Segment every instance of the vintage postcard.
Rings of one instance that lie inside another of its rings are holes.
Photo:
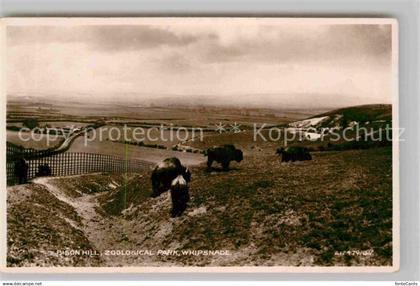
[[[1,266],[4,271],[17,272],[339,272],[390,272],[399,270],[399,208],[398,141],[402,130],[398,130],[398,24],[394,18],[308,18],[148,17],[142,18],[6,18],[1,21],[2,123],[2,152],[1,233]]]

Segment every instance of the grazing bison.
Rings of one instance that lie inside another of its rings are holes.
[[[172,205],[171,214],[172,218],[173,217],[181,216],[187,207],[187,204],[190,200],[188,183],[182,174],[178,176],[172,181],[170,189]]]
[[[42,165],[38,165],[38,172],[36,174],[37,177],[47,176],[51,176],[52,172],[50,166],[46,163]]]
[[[229,165],[231,161],[241,162],[243,159],[243,154],[241,150],[235,148],[234,145],[226,144],[226,145],[215,147],[210,148],[206,151],[205,155],[208,157],[207,164],[208,169],[210,169],[213,162],[214,161],[215,161],[221,164],[224,170],[228,170],[229,169]]]
[[[179,159],[175,157],[166,159],[156,166],[152,173],[151,179],[152,183],[152,197],[156,197],[165,192],[169,190],[171,185],[172,181],[180,175],[183,176],[187,183],[191,180],[191,174],[188,168],[182,165]]]
[[[23,157],[19,157],[16,161],[14,165],[14,173],[17,178],[18,178],[18,182],[19,184],[23,184],[27,183],[28,179],[28,174],[29,166],[27,162]]]
[[[182,165],[178,158],[166,158],[163,162],[156,166],[152,173],[151,179],[152,183],[152,197],[156,197],[170,189],[172,204],[171,216],[173,217],[180,216],[186,208],[189,200],[188,185],[191,179],[191,174],[188,168]]]
[[[298,146],[291,146],[293,147],[279,148],[277,149],[276,154],[283,156],[281,161],[284,162],[293,161],[291,162],[298,161],[311,160],[312,158],[307,148]]]

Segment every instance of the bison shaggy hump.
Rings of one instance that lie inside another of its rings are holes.
[[[207,167],[210,169],[214,161],[221,164],[224,170],[228,170],[229,169],[229,165],[231,161],[241,162],[243,159],[243,153],[240,149],[236,149],[234,145],[229,144],[225,144],[227,145],[224,145],[207,149],[206,154],[208,158],[207,163]]]
[[[175,157],[171,157],[173,158],[168,158],[163,161],[155,167],[152,173],[151,179],[152,183],[152,188],[153,190],[152,197],[156,197],[160,195],[160,194],[169,190],[171,185],[172,181],[180,175],[182,175],[184,179],[188,182],[191,180],[191,174],[188,168],[182,165],[179,159]]]

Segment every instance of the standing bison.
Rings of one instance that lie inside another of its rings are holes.
[[[51,176],[52,172],[50,167],[46,162],[45,164],[39,165],[38,168],[38,172],[36,174],[37,177],[47,176]]]
[[[312,158],[307,148],[298,146],[291,146],[293,147],[279,148],[277,149],[276,154],[281,155],[282,157],[281,161],[284,162],[293,161],[291,162],[298,161],[311,160]]]
[[[224,170],[228,170],[229,169],[229,165],[231,161],[241,162],[243,159],[243,154],[241,150],[235,148],[234,145],[227,144],[222,146],[209,148],[206,152],[207,158],[208,156],[207,165],[208,169],[210,169],[214,160],[216,162],[221,164]]]
[[[190,200],[188,183],[182,174],[178,176],[172,181],[170,189],[172,205],[171,214],[172,218],[173,217],[181,216],[187,207],[187,204]]]
[[[188,184],[191,179],[191,174],[188,168],[182,165],[178,158],[172,157],[174,158],[168,158],[155,167],[151,175],[152,187],[152,197],[156,197],[169,190],[171,194],[172,205],[171,216],[173,217],[180,216],[184,211],[190,198],[188,191]]]
[[[14,165],[14,175],[18,178],[18,182],[19,184],[23,184],[27,183],[28,179],[28,175],[29,165],[27,161],[25,160],[23,156],[20,156],[16,161]]]

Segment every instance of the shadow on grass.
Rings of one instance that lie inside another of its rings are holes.
[[[204,171],[204,173],[210,174],[214,172],[217,173],[222,173],[235,172],[241,170],[238,168],[233,167],[235,168],[224,169],[220,167],[213,167],[209,168],[206,168]]]

